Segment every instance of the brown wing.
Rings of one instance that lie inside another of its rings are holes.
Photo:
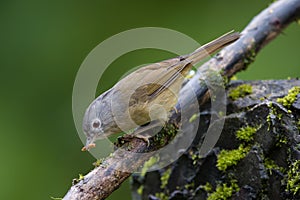
[[[123,88],[122,92],[128,89],[136,88],[136,99],[145,100],[151,98],[155,98],[170,86],[180,76],[185,76],[192,67],[192,65],[198,62],[202,59],[211,54],[215,53],[216,51],[233,42],[239,38],[241,34],[234,32],[230,32],[216,39],[211,42],[204,45],[190,54],[163,61],[158,63],[148,65],[137,70],[130,74],[122,80],[117,84],[119,88]]]
[[[174,59],[169,60],[159,63],[156,64],[160,66],[160,67],[164,69],[161,74],[158,74],[154,83],[149,85],[147,89],[148,96],[151,98],[154,98],[158,96],[162,92],[166,89],[170,87],[178,78],[180,76],[186,76],[188,72],[192,67],[192,65],[185,60],[180,60],[180,58],[176,58]]]
[[[122,91],[126,91],[134,89],[135,90],[142,90],[145,95],[149,96],[154,97],[166,88],[175,81],[177,77],[181,74],[184,76],[186,72],[188,72],[191,67],[190,65],[187,65],[186,61],[183,61],[178,57],[156,63],[145,66],[135,71],[127,76],[117,83],[116,87],[121,89]],[[141,95],[140,91],[138,95]]]

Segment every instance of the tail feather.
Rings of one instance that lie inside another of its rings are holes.
[[[210,55],[221,49],[226,46],[232,43],[238,39],[239,39],[240,35],[240,33],[238,32],[231,31],[210,42],[204,45],[197,49],[192,53],[186,56],[186,59],[190,61],[191,61],[192,64],[196,64],[197,63],[209,55]]]

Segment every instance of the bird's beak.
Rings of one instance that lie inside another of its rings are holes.
[[[89,151],[90,149],[95,147],[96,145],[94,142],[94,140],[91,140],[87,139],[86,144],[81,150],[82,151]]]

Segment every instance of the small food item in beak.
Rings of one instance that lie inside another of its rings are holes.
[[[82,148],[81,151],[88,151],[92,148],[95,148],[96,144],[95,143],[91,143],[87,145]]]

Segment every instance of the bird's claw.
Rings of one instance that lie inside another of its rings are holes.
[[[148,136],[139,135],[135,135],[135,137],[140,139],[147,143],[147,147],[151,146],[150,145],[150,140],[148,140],[152,137],[150,136],[146,135]]]
[[[147,147],[151,146],[150,145],[150,140],[148,140],[152,137],[147,135],[148,136],[146,136],[139,134],[132,134],[134,135],[130,134],[125,134],[127,135],[122,136],[122,140],[129,141],[130,141],[134,138],[137,138],[142,140],[147,143]]]

